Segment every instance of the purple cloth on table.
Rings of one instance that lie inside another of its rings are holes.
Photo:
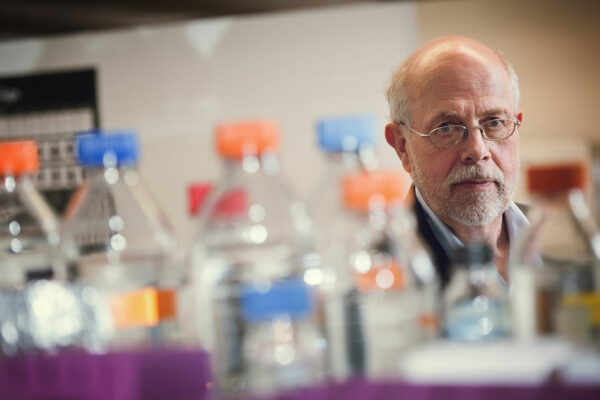
[[[143,353],[114,353],[102,355],[93,355],[75,352],[67,352],[52,356],[48,355],[30,355],[0,360],[0,399],[5,400],[123,400],[204,399],[209,378],[208,356],[203,352],[163,351],[154,351]]]

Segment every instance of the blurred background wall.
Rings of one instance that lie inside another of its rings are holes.
[[[389,117],[384,92],[392,71],[411,52],[426,41],[443,34],[460,34],[474,37],[503,52],[513,64],[520,78],[524,123],[521,129],[522,168],[532,161],[547,160],[589,159],[589,142],[600,139],[596,111],[600,103],[600,25],[600,4],[585,0],[508,0],[504,1],[450,0],[440,1],[367,3],[235,17],[223,17],[91,33],[0,41],[0,76],[92,66],[97,69],[101,125],[105,128],[129,128],[140,132],[143,155],[140,169],[146,183],[169,216],[183,245],[189,238],[194,227],[186,213],[186,186],[193,182],[219,179],[220,164],[213,150],[212,130],[217,122],[250,117],[269,117],[280,121],[283,134],[281,153],[284,171],[298,193],[305,195],[324,166],[315,142],[314,121],[321,116],[352,113],[372,113],[380,119],[381,131],[379,154],[385,168],[402,168],[393,150],[384,143],[383,128]],[[522,185],[518,190],[517,200],[527,200]]]

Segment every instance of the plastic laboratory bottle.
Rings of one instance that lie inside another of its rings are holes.
[[[347,174],[359,171],[367,171],[376,169],[378,165],[375,149],[378,126],[376,118],[369,115],[347,115],[345,116],[325,117],[317,120],[316,129],[318,146],[324,155],[325,165],[308,197],[307,203],[309,212],[314,224],[313,234],[314,246],[322,266],[321,271],[325,274],[320,288],[327,290],[332,285],[331,260],[339,256],[332,244],[339,235],[339,231],[333,221],[344,218],[344,209],[341,205],[342,193],[342,187],[339,183]]]
[[[209,280],[201,277],[202,267],[189,269],[179,296],[183,298],[179,307],[181,324],[185,334],[185,343],[193,348],[202,347],[206,349],[212,348],[209,344],[212,337],[212,320],[206,317],[210,312],[210,294],[212,290]],[[212,219],[212,223],[219,226],[216,230],[226,229],[225,226],[246,210],[245,201],[245,195],[240,191],[232,191],[226,195],[222,196],[214,207]],[[198,224],[199,215],[205,204],[209,195],[214,189],[214,184],[207,182],[200,182],[187,185],[187,198],[188,212],[191,222]],[[186,265],[202,264],[198,258],[197,247],[192,245],[186,256]]]
[[[370,171],[347,175],[342,181],[342,203],[346,211],[345,219],[335,222],[342,233],[336,244],[342,248],[342,256],[336,260],[337,292],[341,294],[342,310],[336,311],[329,307],[327,318],[333,313],[344,315],[345,356],[335,355],[337,359],[344,359],[347,368],[346,375],[363,375],[375,379],[386,379],[396,377],[399,360],[407,350],[435,335],[437,330],[437,300],[439,284],[431,258],[416,236],[414,216],[401,204],[410,184],[402,174],[382,171]]]
[[[212,353],[212,363],[217,389],[224,395],[242,393],[245,389],[244,375],[245,367],[242,354],[245,331],[240,305],[241,285],[256,282],[268,282],[295,277],[303,278],[307,253],[309,253],[311,225],[303,203],[298,200],[280,173],[280,165],[277,153],[279,146],[279,128],[275,122],[263,120],[254,120],[222,124],[216,128],[215,136],[217,151],[223,162],[222,174],[218,183],[205,201],[199,215],[199,230],[194,241],[191,275],[197,286],[195,290],[199,320],[200,344]]]
[[[324,117],[316,122],[316,137],[318,146],[324,157],[324,166],[307,198],[308,209],[314,224],[315,268],[310,276],[319,286],[317,307],[324,309],[318,315],[328,315],[327,319],[320,322],[327,337],[329,357],[328,356],[330,377],[342,379],[347,375],[347,366],[345,360],[343,313],[339,312],[342,308],[340,302],[342,297],[337,292],[340,285],[336,285],[335,260],[342,256],[338,240],[340,228],[333,222],[344,218],[344,210],[341,203],[342,195],[340,182],[346,174],[358,171],[376,169],[378,163],[375,152],[376,139],[378,131],[377,119],[370,115],[344,115]]]
[[[131,132],[100,132],[100,134],[83,134],[75,137],[75,151],[79,162],[84,168],[87,179],[77,190],[68,205],[65,216],[63,234],[65,254],[76,264],[76,281],[97,289],[110,305],[115,332],[111,348],[139,348],[177,344],[179,334],[176,321],[177,297],[176,290],[180,281],[180,273],[175,264],[175,243],[167,220],[143,184],[136,169],[140,156],[138,136]]]
[[[473,342],[486,341],[509,337],[511,333],[510,324],[510,311],[508,295],[508,291],[497,272],[493,262],[493,252],[489,245],[481,243],[475,243],[455,248],[453,256],[453,273],[449,283],[444,292],[444,334],[450,340]]]
[[[60,251],[59,221],[40,193],[36,190],[33,176],[37,172],[39,163],[37,144],[33,141],[0,142],[0,175],[2,182],[0,189],[0,322],[0,354],[10,356],[32,352],[54,352],[61,348],[76,347],[95,352],[103,351],[111,331],[107,316],[107,309],[94,295],[93,289],[72,284],[68,280],[66,263]]]
[[[587,171],[584,165],[577,163],[566,164],[532,165],[527,169],[527,187],[535,206],[527,215],[531,225],[521,236],[516,254],[510,263],[511,303],[515,336],[522,340],[531,340],[541,336],[554,335],[580,343],[600,343],[600,235],[587,202],[585,192],[589,183]]]
[[[269,285],[251,284],[242,289],[242,311],[246,327],[246,337],[242,351],[244,359],[247,388],[247,394],[259,396],[272,396],[284,393],[294,389],[305,388],[322,383],[325,376],[325,343],[314,317],[314,299],[311,287],[302,280],[278,280]]]
[[[30,280],[55,277],[60,280],[66,280],[67,276],[66,267],[59,250],[59,220],[35,187],[34,176],[39,169],[38,147],[34,141],[14,141],[10,142],[0,142],[0,178],[2,182],[0,189],[0,243],[1,247],[0,260],[0,286],[14,285],[21,287]]]

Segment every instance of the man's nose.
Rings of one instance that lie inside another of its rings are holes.
[[[490,158],[490,154],[487,141],[484,138],[480,129],[476,127],[469,128],[467,136],[461,145],[461,150],[460,157],[462,162],[466,164],[475,164]]]

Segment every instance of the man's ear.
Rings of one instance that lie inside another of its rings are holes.
[[[394,148],[399,157],[406,172],[410,174],[411,170],[409,159],[407,151],[407,144],[401,128],[396,124],[390,123],[385,126],[385,134],[386,140],[389,145]]]

